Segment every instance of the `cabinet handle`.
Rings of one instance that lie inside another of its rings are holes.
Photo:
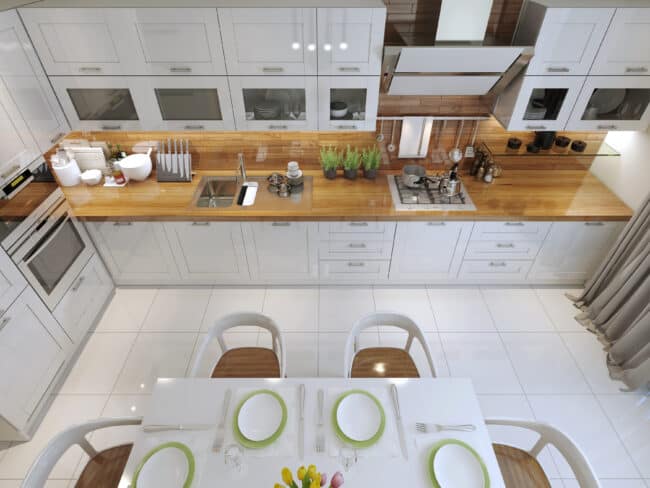
[[[546,71],[548,72],[555,73],[566,73],[570,72],[570,69],[567,67],[547,67]]]
[[[341,72],[359,72],[362,70],[358,67],[340,67],[337,69]]]
[[[132,224],[132,222],[114,222],[113,225],[116,226],[131,226]]]
[[[340,130],[356,130],[359,128],[355,125],[339,125],[335,127]]]
[[[597,129],[602,130],[615,130],[617,129],[617,125],[613,125],[613,124],[611,125],[599,125],[598,124]]]
[[[525,224],[522,222],[505,222],[504,225],[507,226],[512,226],[523,227]]]
[[[2,331],[7,324],[11,321],[11,317],[3,317],[1,321],[0,322],[0,331]],[[0,311],[3,315],[5,312],[5,310],[2,310]]]
[[[57,133],[55,136],[50,139],[50,141],[53,145],[54,144],[58,141],[64,136],[65,136],[65,133]]]
[[[282,67],[272,67],[266,66],[262,68],[262,71],[265,73],[279,73],[284,72],[284,68]]]
[[[489,266],[492,267],[506,267],[507,265],[507,263],[505,262],[489,262]]]
[[[545,130],[547,126],[543,125],[526,125],[526,129],[531,130]]]
[[[604,226],[604,223],[602,222],[585,222],[584,225],[587,226]]]
[[[210,224],[210,222],[192,222],[191,226],[209,226]]]
[[[273,222],[271,225],[274,227],[287,227],[291,226],[291,223],[289,222]]]
[[[95,73],[103,71],[101,67],[96,67],[88,66],[86,67],[80,67],[79,70],[81,72],[93,72]]]
[[[642,67],[626,67],[625,72],[628,73],[644,73],[648,72],[648,68],[644,67],[640,66]]]
[[[350,267],[364,267],[365,265],[365,263],[363,262],[349,262],[346,264]]]
[[[367,247],[365,243],[351,243],[347,246],[350,248],[360,249],[364,249]]]
[[[184,128],[186,130],[204,130],[204,125],[185,125]]]
[[[78,291],[85,279],[85,277],[81,276],[73,286],[71,289],[74,292]]]
[[[368,223],[366,222],[351,222],[350,221],[349,226],[358,227],[368,227]]]
[[[170,67],[170,72],[175,73],[187,73],[192,72],[192,68],[190,67]]]
[[[447,224],[444,222],[428,222],[427,225],[430,226],[444,226]]]
[[[498,248],[513,248],[516,246],[512,243],[497,243],[496,246]]]
[[[115,125],[102,125],[102,130],[121,130],[122,128],[123,127],[119,124]]]

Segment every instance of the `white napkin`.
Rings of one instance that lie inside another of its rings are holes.
[[[246,450],[246,456],[257,457],[271,457],[278,456],[297,455],[297,436],[298,408],[298,388],[297,387],[271,389],[276,393],[284,400],[287,408],[287,422],[284,430],[278,439],[269,446],[258,449],[249,449],[241,447]],[[226,433],[225,446],[233,443],[239,445],[234,436],[233,429],[235,418],[236,409],[246,396],[254,391],[258,391],[260,388],[242,388],[236,390],[233,395],[231,415],[229,415],[229,421],[226,425]]]
[[[392,405],[390,394],[388,388],[373,388],[364,390],[374,396],[380,403],[384,409],[385,417],[385,427],[383,435],[377,443],[368,448],[356,450],[357,456],[361,458],[368,457],[396,457],[400,455],[400,446],[398,437],[394,411]],[[341,449],[348,447],[344,442],[340,440],[335,431],[332,422],[334,405],[340,396],[353,388],[328,388],[326,393],[325,404],[325,410],[326,424],[330,428],[325,428],[327,448],[329,455],[333,457],[338,457]]]

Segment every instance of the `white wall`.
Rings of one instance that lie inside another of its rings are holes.
[[[591,167],[591,172],[595,175],[622,200],[633,209],[638,208],[650,190],[650,129],[645,132],[609,132],[604,141],[621,154],[621,158],[602,157],[595,160]]]

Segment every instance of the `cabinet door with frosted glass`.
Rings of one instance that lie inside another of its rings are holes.
[[[291,76],[257,77],[229,77],[232,102],[237,130],[316,130],[318,125],[317,114],[318,107],[317,80],[316,76],[310,77]]]
[[[318,77],[319,125],[319,130],[375,130],[378,104],[379,82],[379,77],[367,76],[352,77],[328,76]]]
[[[588,131],[612,131],[621,130],[628,131],[645,130],[650,123],[650,76],[589,76],[586,80],[567,126],[567,130]]]

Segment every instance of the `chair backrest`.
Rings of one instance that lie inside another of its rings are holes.
[[[571,468],[579,484],[580,488],[600,488],[600,484],[589,461],[575,442],[566,434],[551,425],[541,422],[520,419],[498,418],[485,419],[486,424],[491,425],[496,425],[509,426],[527,429],[538,433],[540,437],[534,446],[528,451],[531,456],[537,457],[546,445],[553,445],[563,456]]]
[[[86,438],[87,433],[100,429],[117,426],[132,425],[139,425],[142,421],[142,417],[130,417],[128,418],[104,418],[73,426],[57,434],[46,446],[33,463],[26,477],[21,484],[21,488],[42,488],[45,484],[51,471],[64,453],[73,445],[79,445],[91,458],[95,457],[98,453]]]
[[[412,319],[405,315],[391,312],[374,312],[363,317],[358,320],[353,327],[348,336],[345,348],[344,365],[344,376],[349,378],[351,375],[354,357],[359,349],[359,337],[362,332],[370,327],[387,326],[395,327],[404,330],[409,334],[405,346],[405,351],[410,352],[413,341],[416,337],[420,343],[425,354],[432,376],[436,376],[431,352],[425,337],[419,327]]]
[[[272,348],[279,360],[281,377],[285,377],[285,348],[283,338],[277,325],[271,318],[262,314],[254,312],[245,312],[243,313],[236,313],[227,315],[217,320],[208,332],[195,359],[194,363],[190,372],[190,377],[198,377],[202,359],[212,341],[216,338],[220,346],[222,354],[226,352],[228,348],[224,339],[224,332],[230,329],[240,326],[256,326],[267,330],[271,333],[272,339]],[[212,367],[216,365],[217,361],[216,359]]]

